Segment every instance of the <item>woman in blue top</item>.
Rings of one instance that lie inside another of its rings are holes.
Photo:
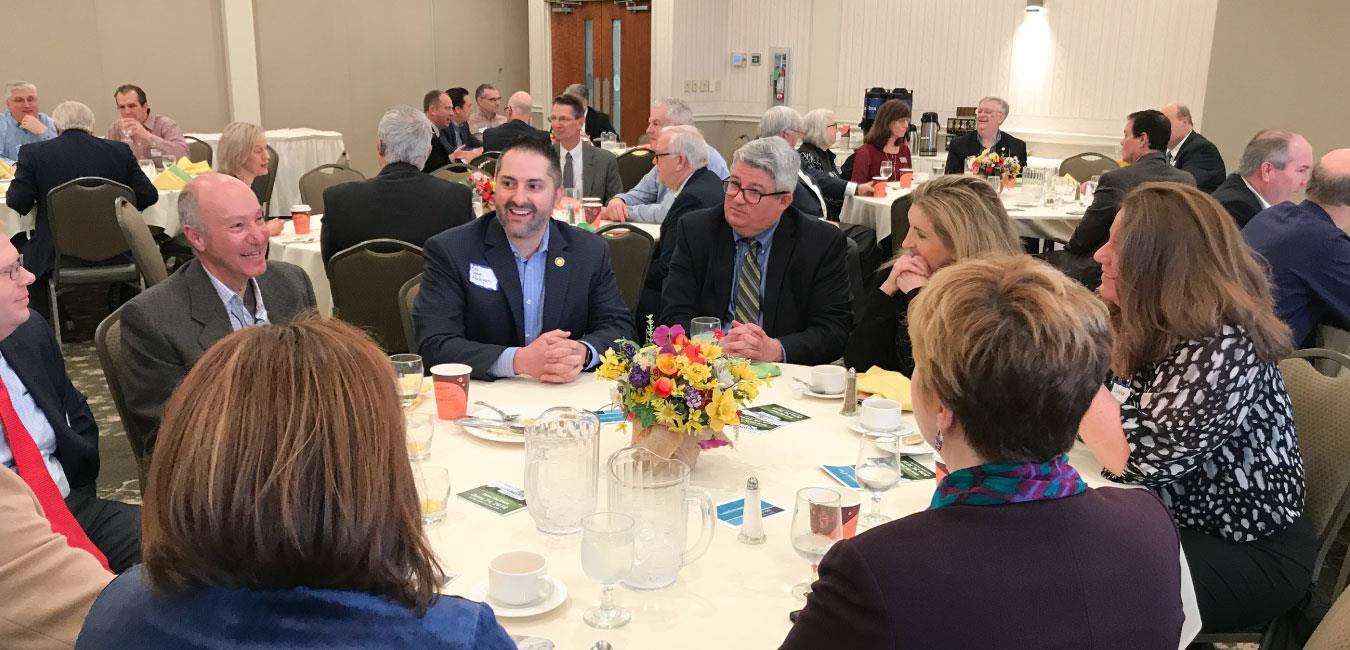
[[[515,649],[487,605],[436,594],[444,576],[422,530],[420,507],[406,453],[403,417],[388,360],[366,335],[339,321],[308,318],[290,324],[249,327],[223,338],[195,365],[168,402],[144,496],[141,565],[119,576],[96,600],[77,642],[77,648],[435,648]]]

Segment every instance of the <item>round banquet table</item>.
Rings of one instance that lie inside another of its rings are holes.
[[[854,464],[859,439],[839,413],[843,401],[794,396],[792,377],[808,377],[808,367],[783,365],[783,374],[764,390],[755,404],[777,403],[811,417],[768,432],[740,431],[735,446],[703,451],[690,483],[710,491],[714,504],[742,497],[747,477],[758,477],[762,498],[785,510],[764,520],[767,542],[754,547],[737,542],[737,529],[717,521],[710,549],[701,557],[683,568],[673,586],[649,592],[617,587],[615,601],[632,612],[632,621],[621,629],[597,630],[582,622],[582,613],[598,601],[601,588],[583,574],[580,561],[580,534],[557,536],[538,532],[527,510],[503,516],[452,495],[447,520],[428,527],[428,534],[444,568],[459,575],[441,590],[446,594],[465,595],[487,580],[487,562],[500,553],[526,549],[546,557],[549,573],[566,584],[568,599],[556,609],[530,618],[498,618],[510,634],[547,638],[558,648],[588,649],[601,638],[619,649],[776,648],[790,629],[788,613],[803,606],[790,593],[791,587],[809,576],[809,565],[792,550],[788,536],[796,489],[808,486],[838,486],[819,466],[823,464]],[[448,467],[455,494],[499,480],[523,487],[524,445],[475,438],[453,422],[438,420],[428,463]],[[523,417],[534,417],[547,408],[562,405],[594,409],[608,401],[611,384],[586,373],[569,385],[547,385],[525,378],[470,382],[469,403],[480,400]],[[902,482],[885,495],[883,511],[896,518],[927,508],[936,481]],[[628,436],[611,423],[601,426],[599,508],[604,509],[607,488],[604,459],[627,444]],[[1085,449],[1077,448],[1069,456],[1090,486],[1104,485],[1099,466]],[[430,382],[414,412],[435,414]],[[697,513],[690,513],[689,543],[698,535]],[[931,454],[914,458],[932,469]],[[470,406],[470,415],[489,415],[478,407]]]
[[[1022,237],[1053,240],[1063,243],[1069,240],[1081,219],[1086,205],[1080,202],[1062,202],[1052,207],[1046,207],[1039,202],[1031,200],[1030,194],[1039,192],[1032,190],[1024,194],[1021,186],[1003,191],[1000,195],[1011,219]],[[891,206],[898,199],[909,194],[913,189],[900,189],[898,182],[889,183],[886,197],[860,196],[854,195],[846,197],[841,211],[840,222],[865,225],[874,228],[878,242],[891,234]],[[923,182],[917,180],[913,183],[916,187]]]
[[[287,216],[292,205],[301,203],[298,182],[301,176],[319,165],[336,163],[345,149],[342,133],[334,131],[325,131],[306,128],[286,128],[266,131],[267,143],[275,149],[279,157],[277,175],[268,209],[269,216]],[[206,141],[214,150],[218,149],[221,133],[189,133],[188,135]]]
[[[180,230],[179,218],[177,208],[179,190],[158,190],[158,201],[142,212],[142,218],[148,226],[156,226],[164,229],[165,233],[170,236],[177,235]],[[8,188],[10,182],[0,182],[0,220],[7,236],[11,237],[20,232],[30,231],[35,227],[36,207],[27,214],[21,215],[3,203],[4,190]]]

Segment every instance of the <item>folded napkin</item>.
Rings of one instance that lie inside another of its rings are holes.
[[[857,387],[858,391],[882,396],[899,402],[905,411],[913,411],[910,392],[910,380],[899,372],[886,370],[873,365],[867,372],[857,375]]]
[[[10,179],[14,177],[15,171],[13,167],[4,161],[0,159],[0,179]]]
[[[180,190],[184,188],[191,177],[180,169],[174,165],[159,174],[152,180],[152,184],[158,189],[167,191]]]
[[[755,362],[750,365],[760,379],[779,376],[781,375],[781,368],[776,364],[765,362]]]
[[[204,161],[196,162],[191,161],[185,156],[178,159],[171,168],[178,168],[190,176],[194,176],[210,172],[212,167]]]

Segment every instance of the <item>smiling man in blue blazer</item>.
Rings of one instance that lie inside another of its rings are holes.
[[[419,351],[428,365],[451,362],[470,365],[477,380],[525,375],[551,383],[567,383],[598,364],[600,355],[617,339],[633,337],[631,316],[623,302],[609,260],[607,245],[598,236],[551,219],[554,204],[562,197],[561,170],[555,150],[546,143],[525,137],[509,146],[500,158],[497,174],[496,212],[428,239],[424,248],[425,262],[423,281],[413,309]]]

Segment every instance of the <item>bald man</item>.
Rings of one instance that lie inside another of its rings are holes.
[[[532,98],[527,92],[519,91],[510,96],[505,112],[507,120],[504,124],[484,130],[482,140],[485,151],[502,151],[521,138],[536,138],[547,144],[550,142],[549,134],[530,125],[529,122],[532,110]]]
[[[1215,145],[1195,130],[1190,110],[1185,104],[1174,102],[1162,106],[1161,111],[1168,119],[1171,124],[1171,134],[1165,155],[1168,161],[1175,167],[1191,173],[1195,180],[1198,188],[1208,193],[1214,192],[1224,180],[1226,172],[1224,162],[1220,153]]]
[[[1306,200],[1298,204],[1286,202],[1263,210],[1243,228],[1244,237],[1254,250],[1265,258],[1270,267],[1277,314],[1290,326],[1296,347],[1310,347],[1318,324],[1330,324],[1350,330],[1350,222],[1350,149],[1338,149],[1325,154],[1313,169],[1306,191]]]

